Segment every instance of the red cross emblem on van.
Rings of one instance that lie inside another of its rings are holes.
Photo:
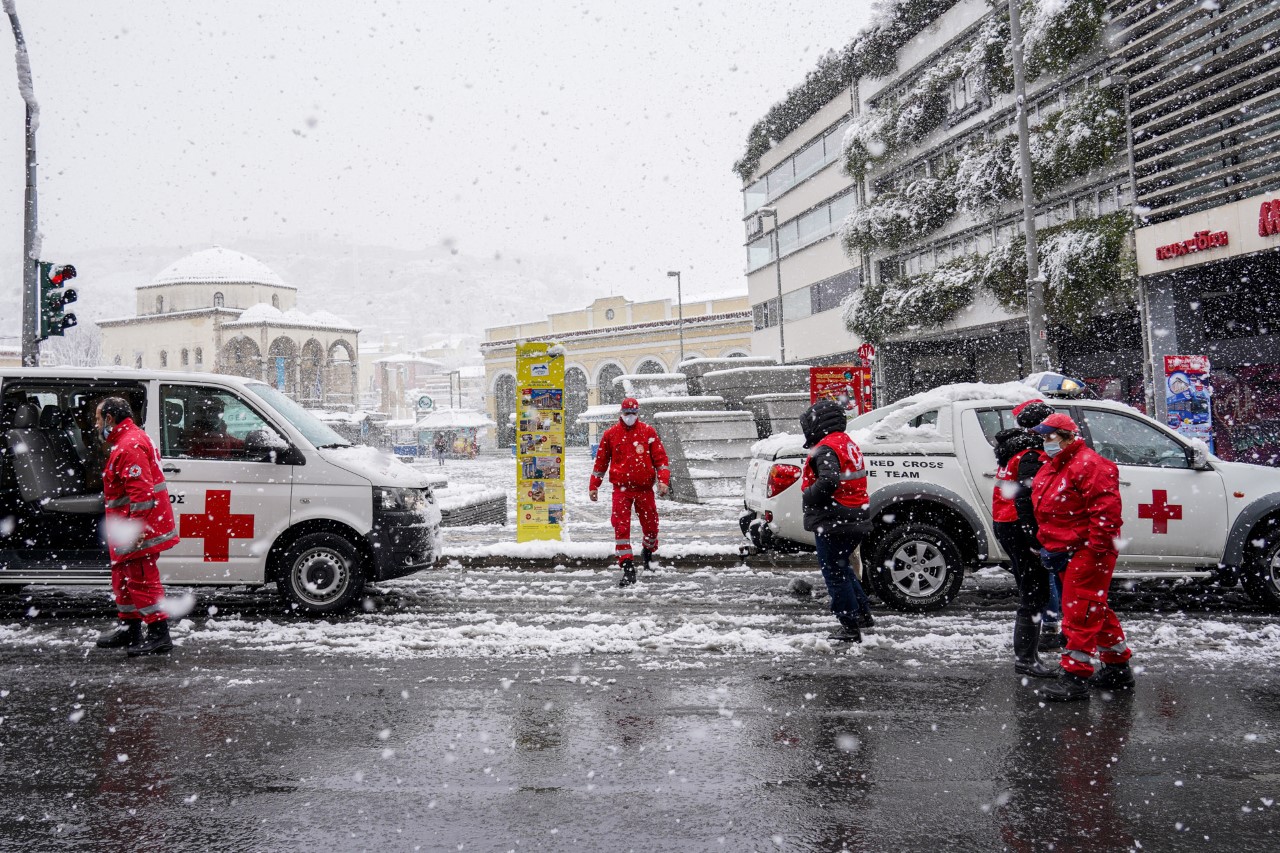
[[[1149,504],[1138,504],[1138,518],[1143,519],[1149,519],[1153,522],[1153,534],[1167,534],[1169,520],[1182,520],[1183,510],[1182,505],[1168,504],[1168,495],[1166,490],[1153,490],[1153,502]]]
[[[180,519],[180,535],[181,539],[200,538],[204,540],[203,562],[229,562],[230,540],[237,538],[252,538],[254,534],[254,516],[250,514],[233,514],[230,508],[231,490],[207,490],[205,498],[205,509],[203,513],[193,514],[181,514]]]

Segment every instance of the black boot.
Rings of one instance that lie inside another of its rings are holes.
[[[869,630],[875,627],[875,621],[870,611],[866,611],[857,616],[857,622],[860,630]]]
[[[847,642],[862,643],[862,636],[857,617],[852,614],[839,613],[837,617],[840,623],[840,627],[829,635],[829,639],[841,642]]]
[[[143,640],[142,623],[139,619],[123,620],[118,627],[112,630],[101,633],[96,640],[96,647],[101,648],[118,648],[138,645]]]
[[[1020,614],[1016,617],[1013,636],[1013,646],[1015,658],[1015,671],[1019,674],[1037,678],[1052,678],[1058,673],[1056,668],[1048,666],[1039,659],[1037,649],[1040,633],[1040,625],[1030,616]]]
[[[1037,694],[1049,701],[1061,702],[1083,700],[1089,699],[1089,681],[1082,676],[1067,672],[1063,672],[1056,680],[1036,689]]]
[[[651,561],[654,553],[648,548],[642,548],[641,556],[644,569],[646,573],[650,571],[651,567]]]
[[[632,561],[629,559],[621,562],[622,573],[622,577],[619,582],[619,588],[625,588],[635,584],[637,579],[635,567]]]
[[[1133,673],[1128,661],[1120,664],[1104,664],[1089,680],[1089,686],[1104,690],[1125,690],[1132,689],[1135,683]]]
[[[1042,629],[1040,635],[1038,646],[1038,651],[1043,652],[1047,652],[1058,651],[1064,648],[1066,642],[1064,634],[1061,633],[1060,628],[1057,624],[1049,625],[1042,624]]]
[[[147,626],[147,636],[141,643],[129,647],[127,654],[132,657],[150,655],[166,654],[174,647],[170,637],[167,619],[162,619]]]

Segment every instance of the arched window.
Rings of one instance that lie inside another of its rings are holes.
[[[272,297],[271,303],[274,308],[279,309],[280,305],[280,300],[278,294],[273,294]]]
[[[163,313],[164,309],[164,299],[163,295],[156,296],[156,313]]]
[[[189,350],[184,347],[181,351],[181,366],[185,367],[189,365]]]
[[[159,355],[160,363],[160,368],[167,368],[168,364],[168,358],[167,351],[162,350]]]
[[[200,347],[195,348],[195,365],[202,365],[203,361],[203,355],[201,346]]]
[[[141,369],[143,365],[143,357],[141,353],[138,353],[135,358],[135,368]]]
[[[113,364],[117,366],[122,365],[122,357],[118,354],[114,357]]]
[[[225,298],[223,292],[215,292],[213,295],[213,306],[216,308],[224,307],[225,303]]]

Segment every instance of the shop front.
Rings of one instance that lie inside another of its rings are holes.
[[[1157,386],[1156,402],[1159,416],[1185,432],[1193,431],[1195,418],[1208,422],[1214,452],[1228,460],[1280,466],[1280,336],[1275,335],[1280,307],[1280,193],[1276,191],[1137,230],[1136,236],[1139,270],[1146,284],[1151,311],[1153,368]],[[1186,406],[1198,383],[1206,387],[1204,406]],[[1207,359],[1205,374],[1184,370],[1190,357]]]

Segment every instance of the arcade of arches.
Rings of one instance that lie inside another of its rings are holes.
[[[353,345],[341,337],[323,343],[315,337],[310,337],[300,345],[294,338],[281,334],[270,340],[265,358],[258,343],[247,335],[238,335],[229,339],[219,353],[217,370],[223,373],[266,381],[307,407],[350,407],[356,403],[358,394],[357,355]]]

